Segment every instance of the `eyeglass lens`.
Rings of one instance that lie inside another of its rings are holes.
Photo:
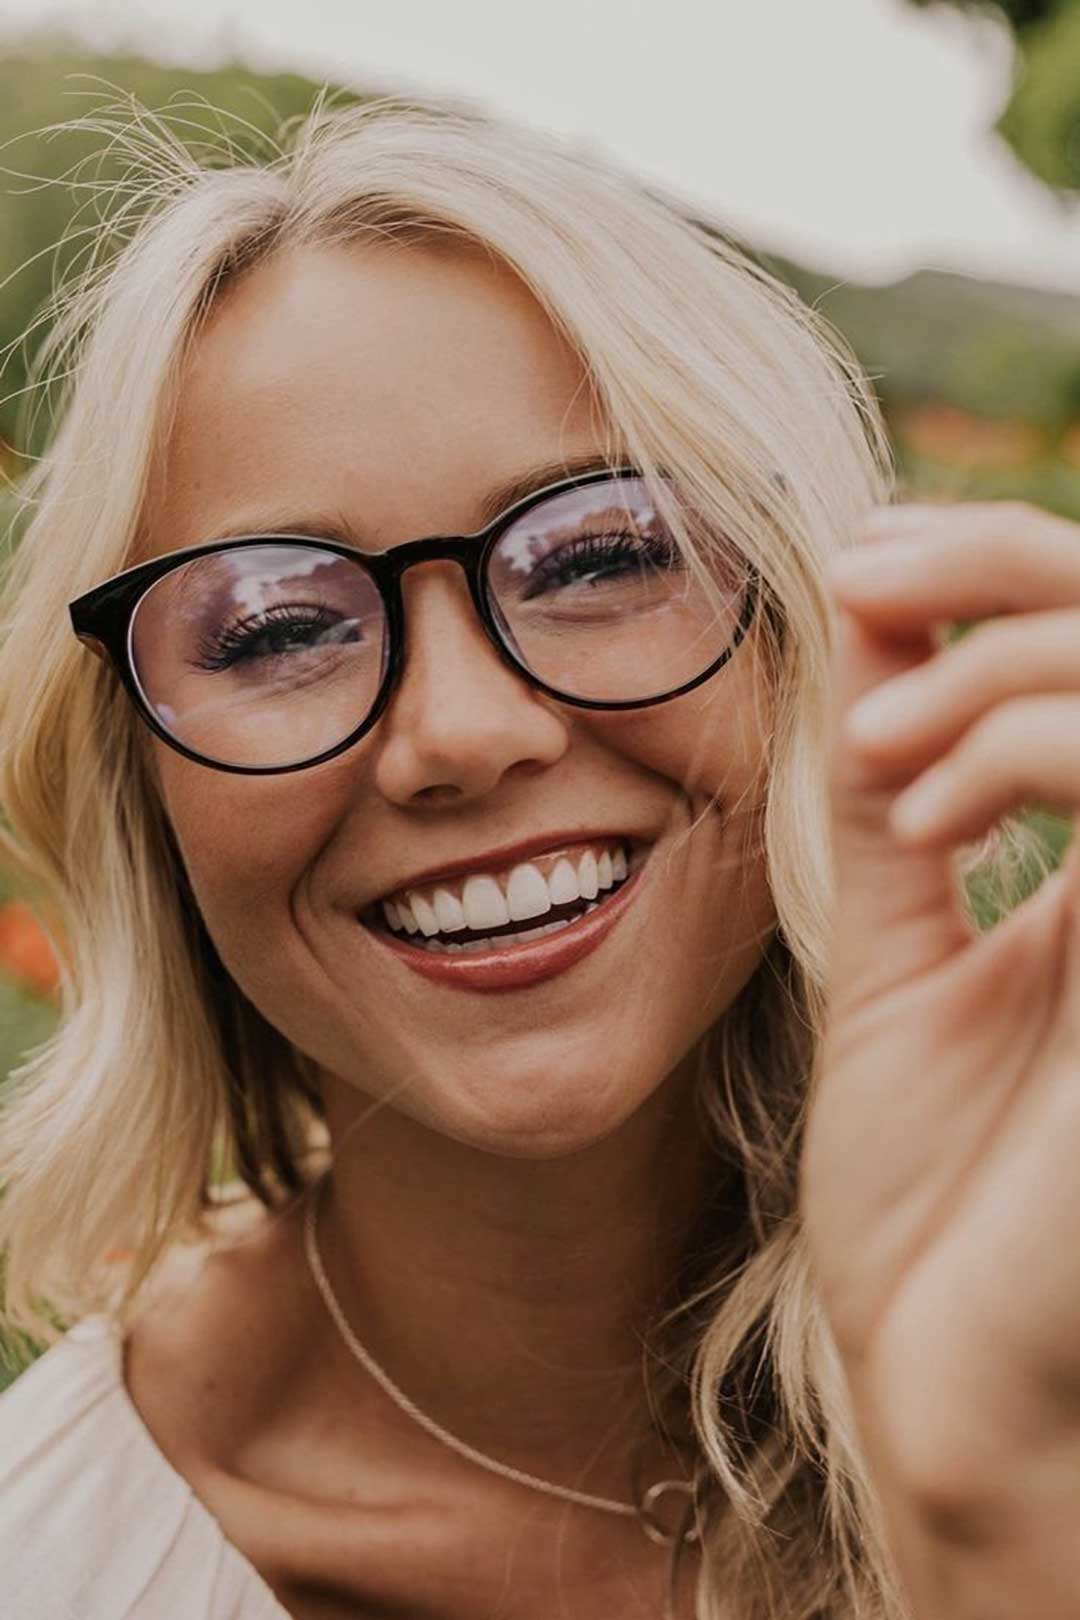
[[[270,540],[204,555],[169,572],[145,593],[134,614],[130,642],[133,668],[145,699],[161,725],[184,746],[208,760],[226,765],[272,768],[298,764],[330,752],[363,724],[379,696],[390,658],[388,625],[381,593],[362,561],[315,548]],[[492,616],[512,656],[555,692],[600,704],[640,702],[678,690],[714,664],[736,637],[745,598],[746,570],[710,542],[706,574],[685,562],[641,479],[625,477],[569,488],[528,508],[503,531],[488,558],[485,593]]]

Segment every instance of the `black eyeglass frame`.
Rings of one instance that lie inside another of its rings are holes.
[[[254,775],[285,774],[319,765],[345,752],[371,730],[386,709],[403,672],[405,660],[405,618],[401,581],[406,569],[423,562],[446,559],[457,562],[464,570],[474,608],[489,640],[502,661],[532,687],[562,703],[589,710],[627,710],[651,707],[689,692],[712,677],[728,661],[750,628],[757,606],[759,574],[748,560],[746,598],[739,622],[724,652],[697,676],[672,691],[639,700],[601,701],[566,694],[541,679],[512,650],[499,626],[498,606],[488,589],[487,563],[504,532],[530,509],[556,495],[601,482],[644,477],[637,468],[623,466],[580,474],[541,487],[509,506],[482,529],[466,536],[434,536],[404,542],[379,553],[367,553],[340,541],[275,532],[233,537],[183,548],[125,570],[70,602],[69,611],[75,636],[97,654],[110,660],[140,717],[163,742],[193,762],[233,774]],[[385,613],[388,655],[377,695],[361,724],[335,746],[307,760],[276,766],[232,765],[196,752],[170,733],[157,718],[140,685],[131,655],[131,625],[137,608],[146,591],[171,572],[197,558],[219,552],[247,549],[278,542],[337,555],[365,569],[378,589]]]

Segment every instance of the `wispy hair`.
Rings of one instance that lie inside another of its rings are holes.
[[[839,335],[699,210],[640,181],[595,150],[527,130],[458,102],[382,99],[346,109],[320,104],[256,159],[208,137],[196,154],[161,115],[109,107],[79,122],[102,136],[123,166],[87,262],[50,311],[37,381],[53,384],[54,434],[21,487],[26,530],[7,575],[0,671],[0,800],[7,823],[2,852],[30,884],[61,959],[58,1030],[11,1078],[0,1118],[0,1251],[6,1258],[6,1319],[44,1343],[81,1314],[103,1310],[125,1326],[160,1255],[203,1224],[223,1158],[270,1210],[306,1186],[325,1140],[315,1072],[228,979],[199,916],[152,779],[136,718],[113,677],[73,640],[65,604],[136,557],[149,470],[169,435],[187,353],[224,288],[282,251],[322,244],[475,245],[515,271],[580,357],[603,423],[644,474],[689,557],[703,569],[710,536],[722,536],[759,571],[766,597],[758,643],[769,690],[768,800],[747,823],[746,860],[765,860],[777,921],[750,982],[698,1049],[702,1122],[736,1192],[721,1213],[705,1209],[652,1360],[658,1410],[674,1425],[683,1419],[699,1453],[707,1524],[697,1611],[702,1620],[895,1620],[902,1608],[798,1216],[797,1175],[808,1083],[823,1026],[833,884],[825,771],[832,620],[824,566],[891,489],[891,461],[873,393]]]

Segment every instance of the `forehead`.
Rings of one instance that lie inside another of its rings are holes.
[[[177,406],[166,445],[152,472],[145,528],[149,553],[167,551],[259,523],[268,510],[333,514],[363,542],[382,547],[419,533],[477,528],[484,492],[534,463],[595,452],[605,436],[580,361],[514,272],[475,249],[352,245],[299,248],[256,267],[221,296],[190,350],[180,377]]]

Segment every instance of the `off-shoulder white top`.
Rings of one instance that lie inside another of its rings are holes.
[[[157,1446],[123,1383],[122,1339],[106,1316],[87,1316],[33,1363],[0,1397],[0,1609],[6,1620],[289,1620],[289,1614],[249,1560],[225,1536],[221,1526]]]

